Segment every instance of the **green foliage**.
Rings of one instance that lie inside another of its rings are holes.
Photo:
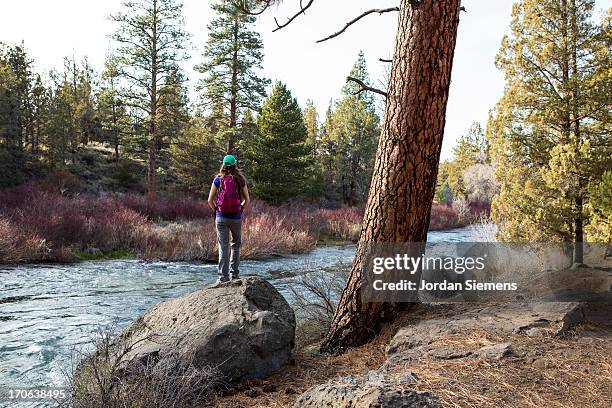
[[[490,162],[489,153],[489,144],[485,136],[485,132],[479,122],[474,122],[470,127],[467,132],[459,138],[456,145],[453,150],[453,159],[440,166],[438,177],[438,184],[439,188],[446,183],[450,189],[454,198],[459,198],[466,199],[468,194],[466,188],[464,180],[464,173],[473,166],[477,164],[484,164]]]
[[[178,0],[125,0],[122,11],[110,17],[118,26],[112,37],[119,45],[116,54],[116,67],[119,75],[127,80],[130,86],[126,90],[127,101],[132,107],[141,111],[145,118],[155,126],[157,119],[156,114],[161,105],[160,100],[164,89],[178,85],[177,63],[186,57],[185,50],[189,36],[183,29],[184,23],[182,3]]]
[[[490,124],[491,151],[498,168],[497,175],[501,184],[501,191],[493,205],[493,216],[499,227],[499,238],[506,240],[583,240],[575,235],[582,224],[596,222],[594,217],[590,217],[589,186],[598,184],[605,169],[610,169],[611,148],[609,143],[610,101],[609,51],[606,38],[610,37],[609,15],[599,27],[591,22],[593,1],[523,0],[514,5],[510,36],[504,38],[497,62],[506,76],[506,89]],[[586,224],[586,230],[593,230],[594,226]]]
[[[319,151],[325,174],[325,186],[326,198],[333,201],[338,199],[345,204],[352,205],[365,201],[368,192],[380,130],[378,117],[371,96],[360,93],[350,83],[344,86],[342,99],[335,107],[334,111],[330,105],[320,143]],[[369,82],[364,55],[360,52],[359,57],[351,72],[351,76],[358,78],[367,84]]]
[[[200,117],[196,117],[179,133],[177,141],[170,149],[172,160],[172,165],[171,170],[176,176],[180,189],[194,192],[205,193],[210,189],[210,182],[218,170],[223,156],[224,152],[217,144],[210,128],[206,127],[206,120]]]
[[[362,91],[359,85],[352,81],[347,81],[342,90],[343,96],[356,96],[358,100],[364,103],[367,108],[374,109],[374,99],[371,93],[369,92]],[[370,85],[370,81],[364,52],[360,50],[357,60],[354,64],[349,74],[350,77],[363,81],[366,85]]]
[[[262,68],[263,54],[263,43],[258,32],[254,30],[256,18],[243,12],[241,0],[232,0],[228,1],[217,1],[211,6],[216,15],[215,19],[208,25],[209,35],[204,52],[205,62],[195,68],[200,72],[206,74],[200,85],[203,105],[207,108],[223,115],[228,119],[228,126],[236,129],[240,120],[240,113],[244,114],[248,111],[259,111],[261,99],[266,95],[265,88],[271,81],[258,76],[256,70]],[[232,137],[237,134],[228,134],[228,149],[233,149],[236,141]]]
[[[182,92],[181,87],[185,77],[179,73],[178,63],[187,57],[185,50],[188,44],[189,36],[184,29],[183,6],[181,0],[123,0],[123,10],[110,18],[119,25],[111,37],[120,45],[116,51],[117,65],[120,75],[130,84],[125,93],[126,101],[132,109],[137,112],[140,129],[145,130],[148,159],[147,184],[149,197],[154,198],[157,188],[157,152],[163,145],[166,135],[159,132],[173,132],[178,130],[176,123],[179,119],[173,116],[183,110],[175,105],[181,103]],[[168,160],[162,155],[163,164],[167,167]]]
[[[319,147],[321,140],[321,128],[318,119],[318,114],[315,106],[312,100],[308,100],[305,108],[303,112],[303,120],[306,127],[307,134],[306,145],[311,152],[312,158],[308,172],[309,178],[305,183],[305,195],[311,202],[318,202],[324,193],[324,184],[323,169],[320,162]]]
[[[590,200],[590,206],[591,220],[587,228],[587,234],[589,242],[612,242],[612,170],[609,170],[604,173],[600,182],[594,182],[589,186]]]
[[[120,86],[121,76],[119,71],[117,59],[112,55],[107,57],[105,64],[105,68],[101,75],[102,83],[101,88],[97,95],[97,100],[98,108],[97,115],[100,122],[100,133],[97,141],[106,142],[113,146],[115,151],[115,160],[119,162],[120,156],[120,146],[124,144],[124,137],[131,135],[131,119],[128,112],[128,107],[123,97],[125,90]]]
[[[279,204],[295,197],[305,195],[304,186],[309,177],[308,170],[311,166],[311,152],[306,142],[307,132],[302,117],[302,113],[297,102],[285,85],[278,81],[273,88],[272,93],[265,103],[257,122],[259,136],[250,144],[246,146],[245,153],[249,163],[248,174],[253,181],[253,190],[256,196],[270,203]]]

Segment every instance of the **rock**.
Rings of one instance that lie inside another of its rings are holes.
[[[552,331],[548,329],[537,327],[535,327],[525,331],[525,334],[529,337],[545,337],[551,335]]]
[[[99,249],[94,247],[90,247],[85,250],[85,252],[86,254],[94,256],[102,256],[103,254],[103,252]]]
[[[388,358],[384,365],[385,369],[391,369],[395,366],[410,366],[424,356],[429,356],[441,359],[461,358],[476,352],[487,343],[486,338],[479,342],[472,342],[459,346],[449,345],[442,340],[446,338],[454,338],[458,336],[468,336],[478,332],[488,332],[503,336],[515,334],[542,335],[560,335],[579,323],[588,322],[603,325],[609,325],[612,318],[611,303],[583,303],[543,302],[533,303],[524,302],[518,303],[476,306],[469,307],[458,304],[446,306],[443,315],[421,319],[417,317],[414,322],[401,328],[395,335],[388,346],[387,353]]]
[[[311,388],[301,395],[294,404],[293,408],[314,408],[323,407],[346,408],[372,408],[376,407],[393,408],[442,408],[435,396],[428,392],[419,392],[410,387],[416,381],[415,377],[409,374],[396,377],[376,371],[372,371],[367,374],[363,375],[341,377]]]
[[[113,347],[121,349],[128,345],[133,345],[132,349],[121,357],[121,364],[132,366],[166,363],[172,359],[179,359],[179,365],[192,364],[198,368],[211,367],[218,371],[226,384],[233,385],[245,380],[264,378],[283,366],[289,361],[294,344],[295,318],[293,310],[279,292],[268,282],[256,277],[249,277],[196,291],[152,307],[132,324],[114,343]]]
[[[427,352],[427,355],[434,358],[444,360],[448,360],[469,357],[473,352],[462,347],[452,346],[443,346],[435,348]]]
[[[505,357],[509,356],[513,354],[513,349],[511,343],[502,343],[483,347],[476,351],[474,354],[485,359],[495,360],[499,360]]]

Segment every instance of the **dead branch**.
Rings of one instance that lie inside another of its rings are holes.
[[[360,15],[347,23],[341,30],[327,37],[317,41],[317,43],[320,43],[336,37],[340,35],[346,31],[349,27],[370,14],[377,13],[380,15],[384,13],[399,11],[399,7],[390,7],[392,8],[380,9],[372,9],[365,12]]]
[[[262,8],[260,10],[254,11],[250,9],[249,8],[247,4],[247,0],[243,0],[238,6],[240,10],[246,14],[254,16],[257,16],[262,14],[272,5],[273,1],[274,0],[262,0],[256,3],[260,4],[259,3],[263,4]]]
[[[381,62],[388,63],[392,63],[393,60],[391,59],[387,59],[379,58],[380,63]]]
[[[309,2],[305,5],[307,6],[303,6],[302,0],[300,0],[300,10],[291,17],[284,23],[283,24],[279,24],[277,19],[275,17],[274,20],[277,26],[273,31],[274,32],[275,32],[285,27],[286,27],[294,21],[299,15],[304,14],[307,9],[310,8],[314,1],[315,0],[309,0]]]
[[[382,95],[386,98],[388,96],[387,92],[381,90],[373,87],[369,86],[362,81],[356,78],[352,77],[348,76],[350,77],[347,77],[347,81],[349,81],[353,82],[357,84],[362,88],[353,95],[356,95],[364,91],[367,91],[375,93]]]

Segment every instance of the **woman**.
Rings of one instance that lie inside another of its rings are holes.
[[[239,271],[241,236],[243,213],[250,203],[250,198],[246,180],[237,167],[236,158],[232,155],[226,155],[218,175],[214,178],[209,195],[208,204],[216,213],[216,228],[219,246],[218,283],[230,281],[230,275],[232,280],[239,278]],[[231,238],[231,258],[229,248],[230,244]]]

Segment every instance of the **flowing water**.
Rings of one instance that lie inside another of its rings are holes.
[[[213,264],[190,262],[144,262],[136,260],[116,260],[112,261],[90,261],[72,264],[35,265],[0,267],[0,387],[60,386],[66,382],[65,372],[73,366],[81,353],[89,350],[94,333],[101,327],[112,325],[121,330],[152,305],[203,287],[216,281],[216,268]],[[257,274],[269,280],[284,293],[293,276],[319,270],[331,270],[351,263],[355,250],[354,246],[319,247],[308,254],[291,256],[264,261],[242,261],[241,270],[242,274]],[[455,242],[475,240],[476,231],[470,227],[446,231],[430,232],[428,240],[432,242]]]

